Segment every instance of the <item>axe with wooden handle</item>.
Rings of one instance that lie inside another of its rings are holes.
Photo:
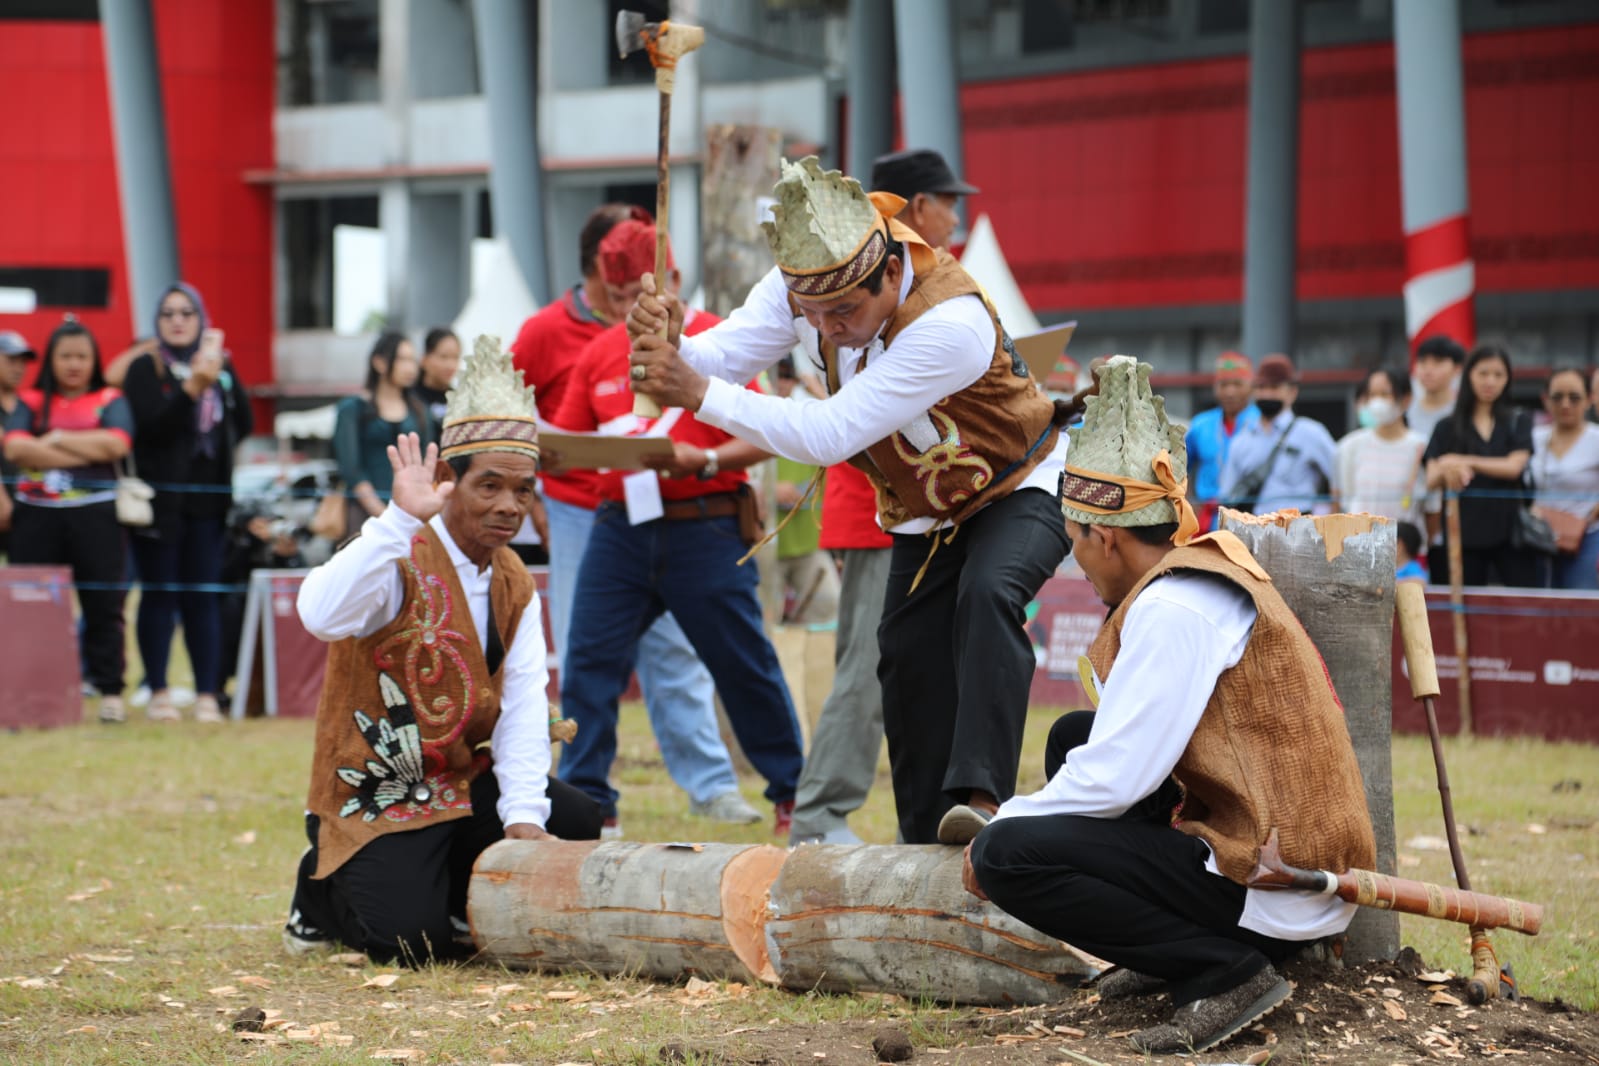
[[[1449,850],[1459,888],[1469,892],[1471,887],[1458,837],[1434,700],[1440,691],[1423,587],[1416,582],[1401,582],[1396,589],[1396,607],[1413,697],[1423,702],[1433,752]],[[1501,995],[1501,984],[1508,998],[1520,999],[1513,972],[1508,965],[1501,968],[1485,927],[1474,922],[1470,927],[1473,973],[1467,984],[1468,997],[1477,1005]]]
[[[700,47],[704,40],[704,30],[698,27],[673,21],[650,22],[641,13],[624,10],[618,13],[615,28],[618,51],[623,58],[641,50],[647,53],[654,68],[659,101],[657,173],[657,199],[655,221],[657,238],[654,271],[656,292],[664,291],[667,269],[669,191],[670,176],[668,164],[671,99],[675,82],[675,66],[680,57]],[[633,412],[639,417],[658,417],[662,412],[651,397],[635,394]],[[667,327],[661,327],[664,338]]]

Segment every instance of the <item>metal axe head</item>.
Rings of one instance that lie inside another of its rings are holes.
[[[618,14],[615,26],[616,39],[620,56],[624,58],[640,49],[649,51],[652,64],[659,68],[674,65],[677,58],[700,47],[704,40],[704,32],[702,28],[674,21],[651,22],[641,13],[622,9]]]

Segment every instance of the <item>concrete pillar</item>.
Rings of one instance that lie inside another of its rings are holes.
[[[496,234],[508,242],[532,297],[542,306],[553,297],[545,256],[543,179],[538,138],[539,90],[537,8],[529,4],[499,0],[474,0],[481,78],[487,103],[490,133],[492,213]],[[565,8],[566,4],[541,4],[542,9]],[[591,53],[574,46],[573,51],[586,56]]]
[[[457,193],[413,194],[408,197],[409,224],[409,248],[407,256],[409,285],[407,326],[416,329],[449,324],[458,315],[466,300],[469,263],[467,250],[462,241],[462,197]]]
[[[121,0],[100,6],[117,161],[118,179],[131,304],[129,309],[134,335],[144,335],[150,330],[160,293],[181,276],[157,53],[150,0]]]
[[[475,73],[475,44],[469,10],[457,0],[411,0],[408,17],[410,21],[409,62],[410,91],[413,99],[430,99],[473,95],[478,89]]]
[[[411,6],[408,0],[381,0],[379,15],[379,81],[383,134],[383,165],[399,170],[409,165],[409,117],[411,98]],[[409,275],[412,258],[410,183],[404,176],[384,179],[379,190],[379,224],[384,234],[386,314],[390,328],[403,329],[409,325],[411,285]]]
[[[1474,265],[1469,252],[1469,204],[1459,6],[1456,0],[1395,0],[1393,11],[1407,274],[1405,286],[1406,328],[1412,351],[1426,337],[1442,332],[1468,348],[1474,344]]]
[[[894,119],[894,74],[892,64],[894,53],[894,11],[891,0],[851,0],[849,11],[850,60],[847,77],[848,111],[847,151],[843,170],[868,184],[872,160],[892,150]]]
[[[958,94],[958,57],[954,33],[954,17],[952,0],[894,0],[894,21],[899,85],[906,147],[932,148],[942,153],[956,175],[965,175]]]
[[[1245,354],[1255,360],[1272,352],[1293,352],[1295,309],[1298,128],[1300,64],[1300,0],[1254,0],[1250,16],[1249,131],[1246,206],[1246,240],[1242,344]]]

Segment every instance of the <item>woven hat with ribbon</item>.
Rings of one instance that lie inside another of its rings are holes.
[[[1153,394],[1150,385],[1151,366],[1124,355],[1116,355],[1097,370],[1098,395],[1087,398],[1083,425],[1069,430],[1070,444],[1062,488],[1062,511],[1067,518],[1085,525],[1141,527],[1175,523],[1179,526],[1172,543],[1185,546],[1198,529],[1197,518],[1187,499],[1186,426],[1168,420],[1163,398]]]
[[[502,350],[498,336],[479,335],[448,397],[442,431],[440,457],[446,459],[489,451],[512,452],[539,459],[536,406],[533,387],[524,385],[522,372],[514,368],[511,353]]]
[[[835,170],[823,170],[814,155],[793,163],[783,160],[781,177],[774,189],[773,220],[761,223],[790,294],[813,300],[832,300],[843,296],[869,277],[887,255],[890,237],[904,245],[917,274],[932,269],[936,261],[934,252],[911,228],[893,219],[907,201],[889,192],[866,193],[858,181]]]

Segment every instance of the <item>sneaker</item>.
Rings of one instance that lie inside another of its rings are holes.
[[[1097,992],[1102,1000],[1139,997],[1164,991],[1167,984],[1165,980],[1123,967],[1117,966],[1103,972],[1092,984],[1091,990]]]
[[[282,932],[282,940],[287,954],[297,957],[329,952],[336,946],[336,942],[326,933],[305,923],[298,909],[293,908]]]
[[[152,692],[148,685],[141,684],[133,693],[127,702],[134,708],[143,708],[148,705],[152,697]]]
[[[221,711],[220,706],[216,698],[210,695],[201,695],[194,700],[194,720],[199,723],[215,724],[224,722],[226,720]]]
[[[108,724],[117,724],[126,722],[126,712],[122,697],[113,695],[101,696],[98,712],[99,721]]]
[[[169,689],[173,703],[179,707],[187,707],[196,702],[197,695],[194,690],[180,686],[173,686]]]
[[[83,681],[80,685],[80,694],[85,699],[93,699],[101,694],[94,684],[88,681]]]
[[[163,691],[152,695],[147,703],[146,716],[150,722],[172,723],[181,721],[181,715],[174,703],[169,692]]]
[[[937,830],[937,837],[940,844],[963,846],[970,843],[992,819],[991,813],[981,809],[962,804],[953,807],[942,817]]]
[[[730,790],[703,802],[693,800],[690,805],[691,814],[718,822],[733,824],[753,824],[762,821],[760,813],[747,803],[737,790]]]
[[[613,815],[605,818],[602,823],[600,834],[600,840],[615,840],[622,839],[624,834],[618,817]]]
[[[791,833],[795,801],[791,799],[774,803],[774,835],[783,839],[787,839]]]
[[[1176,1009],[1168,1022],[1134,1033],[1129,1039],[1137,1050],[1147,1053],[1185,1053],[1205,1051],[1222,1043],[1269,1012],[1291,995],[1291,986],[1268,964],[1252,977],[1229,990],[1196,1000]]]

